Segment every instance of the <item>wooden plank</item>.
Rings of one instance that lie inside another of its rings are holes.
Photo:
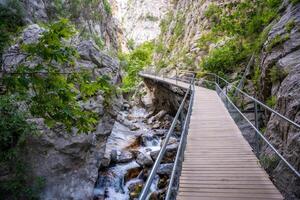
[[[249,144],[247,143],[216,92],[205,88],[195,87],[195,96],[192,114],[187,138],[187,142],[181,174],[179,182],[179,189],[177,199],[188,200],[244,200],[251,199],[260,200],[283,199],[282,195],[278,191],[269,178],[268,174],[263,170],[259,162],[255,156]],[[189,84],[166,78],[157,77],[150,75],[142,76],[166,83],[176,85],[185,88],[189,88]]]

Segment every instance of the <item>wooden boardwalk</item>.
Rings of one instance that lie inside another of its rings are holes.
[[[182,200],[246,200],[250,199],[257,200],[283,199],[283,197],[270,180],[268,175],[260,165],[250,146],[243,137],[239,129],[231,117],[223,103],[215,91],[199,87],[195,87],[195,96],[190,125],[187,138],[187,142],[181,174],[177,199]],[[176,85],[176,80],[164,79],[148,75],[142,76]],[[180,87],[187,88],[188,84],[181,82],[177,82]]]

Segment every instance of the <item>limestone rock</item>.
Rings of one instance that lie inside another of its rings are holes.
[[[141,166],[148,166],[146,167],[152,166],[153,162],[152,157],[151,159],[150,155],[143,153],[139,153],[139,155],[137,157],[136,162]]]

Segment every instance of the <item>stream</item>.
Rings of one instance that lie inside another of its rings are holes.
[[[107,141],[106,147],[105,158],[109,160],[108,166],[100,168],[99,175],[94,191],[94,200],[100,200],[104,199],[113,200],[124,200],[137,198],[147,178],[149,172],[159,151],[164,136],[167,132],[172,119],[164,110],[153,116],[144,109],[139,107],[133,107],[127,111],[121,111],[116,122],[115,123],[112,132]],[[161,187],[165,185],[168,178],[166,175],[170,174],[171,171],[170,164],[160,164],[161,171],[159,175],[157,175],[151,187],[151,191],[160,191]],[[177,146],[178,138],[172,138],[169,147],[171,153],[169,156],[174,157]],[[172,161],[173,158],[167,160]]]

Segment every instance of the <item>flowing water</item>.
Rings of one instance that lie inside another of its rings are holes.
[[[121,122],[116,122],[113,129],[112,133],[109,137],[107,142],[106,151],[106,157],[109,157],[112,151],[116,151],[118,156],[125,151],[129,152],[132,150],[146,154],[150,155],[150,152],[159,150],[160,148],[161,139],[159,137],[155,136],[154,132],[149,125],[146,124],[145,119],[148,114],[145,109],[141,108],[134,107],[130,112],[124,111],[119,114],[138,127],[138,130],[132,131],[126,126]],[[141,183],[143,181],[141,176],[142,172],[142,169],[138,163],[133,159],[126,163],[113,163],[109,165],[109,167],[100,170],[98,180],[94,192],[95,199],[123,200],[130,199],[130,191],[129,189],[130,185]],[[140,169],[141,170],[140,174],[136,177],[129,180],[125,183],[124,177],[129,169]],[[143,144],[135,144],[137,138],[141,138],[140,135],[147,135],[143,141]],[[159,178],[156,178],[155,182],[152,187],[152,191],[156,189],[155,186]]]

